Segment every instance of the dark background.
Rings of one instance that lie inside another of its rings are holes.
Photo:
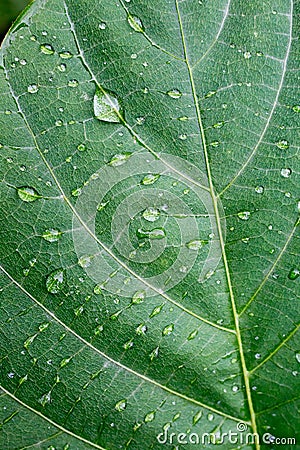
[[[12,23],[29,2],[29,0],[0,0],[0,43],[3,39],[8,30]]]

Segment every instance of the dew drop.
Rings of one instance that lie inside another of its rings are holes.
[[[164,336],[166,336],[172,333],[174,329],[174,324],[170,324],[168,325],[163,329],[162,334]]]
[[[296,280],[300,275],[300,270],[297,268],[292,268],[289,273],[288,276],[289,279],[292,280]]]
[[[42,236],[45,240],[52,243],[52,242],[56,242],[59,241],[62,236],[63,233],[61,231],[54,229],[50,228],[45,231]]]
[[[108,164],[109,165],[113,167],[117,167],[123,164],[131,157],[132,153],[128,152],[124,152],[126,153],[117,154],[112,157]]]
[[[152,411],[147,414],[146,415],[144,419],[145,423],[152,422],[155,418],[155,411]]]
[[[151,318],[152,318],[159,314],[161,311],[163,307],[163,305],[160,305],[154,308],[149,316]]]
[[[240,212],[237,214],[240,219],[245,221],[249,219],[251,214],[249,211],[244,211]]]
[[[166,94],[172,98],[177,99],[181,97],[182,97],[182,92],[181,92],[177,89],[173,89],[166,92]]]
[[[295,356],[298,363],[300,363],[300,353],[296,353]]]
[[[164,239],[166,236],[165,230],[162,228],[156,228],[150,231],[139,229],[137,231],[137,237],[143,239],[143,238],[147,238],[153,240],[157,240]]]
[[[37,200],[38,199],[42,198],[34,188],[30,187],[19,187],[21,188],[17,188],[17,192],[20,199],[25,202],[33,202]]]
[[[99,25],[99,29],[103,30],[106,29],[106,23],[105,22],[101,22]]]
[[[295,113],[300,113],[300,105],[294,105],[293,108],[292,108]]]
[[[222,122],[217,122],[217,123],[213,125],[213,129],[214,128],[218,129],[223,127],[224,125],[224,121],[220,121]]]
[[[292,172],[293,171],[289,168],[285,168],[281,169],[281,176],[285,178],[289,178]]]
[[[159,347],[156,347],[149,355],[151,361],[152,361],[156,358],[158,357],[159,351]]]
[[[189,335],[187,339],[189,340],[193,340],[197,335],[198,334],[198,330],[193,330],[195,331],[192,331]]]
[[[90,266],[92,261],[92,257],[90,256],[82,256],[78,261],[78,265],[83,268],[86,268]]]
[[[73,54],[68,51],[63,51],[59,53],[59,56],[63,59],[71,59],[73,56]]]
[[[144,219],[150,222],[154,222],[158,220],[160,216],[160,212],[158,209],[151,207],[149,207],[144,211],[142,215]]]
[[[58,70],[61,72],[65,72],[66,70],[66,64],[65,64],[61,63],[63,64],[58,65]]]
[[[80,195],[82,191],[82,190],[81,188],[77,188],[73,190],[72,190],[71,194],[73,197],[77,197],[80,196]]]
[[[28,63],[27,62],[26,59],[21,59],[20,62],[21,65],[24,66]]]
[[[208,421],[213,421],[214,419],[214,415],[211,413],[209,413],[207,417]]]
[[[186,140],[187,139],[187,135],[185,134],[180,134],[179,137],[180,140]]]
[[[38,86],[36,84],[33,84],[29,85],[27,89],[29,93],[33,94],[38,92]]]
[[[120,412],[124,410],[125,410],[125,409],[127,405],[127,400],[125,399],[121,399],[123,400],[118,401],[115,406],[115,409]]]
[[[251,56],[251,52],[247,51],[243,53],[243,55],[245,59],[250,59],[252,55]]]
[[[141,324],[136,328],[136,332],[138,335],[142,335],[146,333],[147,331],[147,327],[146,325],[142,323],[143,324]]]
[[[64,271],[62,268],[55,270],[49,274],[46,280],[46,285],[47,291],[53,294],[55,294],[59,293],[62,289],[64,285]]]
[[[257,353],[255,355],[255,359],[260,359],[261,358],[261,354]]]
[[[289,144],[287,140],[281,140],[277,142],[276,145],[279,149],[284,150],[288,149],[289,148]]]
[[[101,121],[116,123],[120,123],[122,118],[124,118],[123,111],[121,107],[120,103],[117,97],[114,93],[108,91],[104,92],[101,89],[97,88],[94,97],[94,113],[96,118]]]
[[[127,17],[128,22],[130,26],[134,31],[139,32],[144,32],[145,30],[142,22],[141,19],[136,16],[133,16],[129,14]]]
[[[193,425],[196,425],[201,418],[202,416],[202,412],[201,410],[193,416]]]
[[[43,394],[41,398],[38,400],[40,404],[41,404],[44,408],[46,404],[50,404],[51,402],[51,391],[50,391],[47,393]]]
[[[262,186],[258,186],[255,188],[255,192],[259,194],[263,194],[264,192],[264,187]]]
[[[143,302],[145,298],[145,291],[137,291],[132,297],[132,302],[130,303],[135,304],[139,304]]]
[[[127,350],[133,347],[134,344],[132,340],[130,340],[124,344],[123,347],[126,351]]]
[[[160,174],[148,174],[141,180],[141,184],[144,185],[149,185],[153,184],[160,178]]]
[[[51,55],[54,54],[54,50],[52,46],[49,44],[41,44],[40,47],[40,51],[45,54],[47,55]]]
[[[68,85],[69,87],[73,87],[73,88],[77,87],[79,83],[76,79],[73,79],[68,81]]]
[[[77,147],[78,150],[82,152],[86,150],[86,146],[83,144],[79,144]]]
[[[232,390],[233,392],[237,392],[239,389],[240,388],[236,385],[234,385],[233,387],[232,385]]]
[[[201,249],[203,247],[204,241],[198,240],[191,240],[193,241],[189,241],[185,246],[191,250],[197,251]]]

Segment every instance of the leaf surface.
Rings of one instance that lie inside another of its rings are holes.
[[[165,448],[204,448],[203,433],[211,434],[228,450],[239,444],[245,449],[269,448],[270,436],[296,438],[299,431],[299,366],[300,362],[299,321],[299,1],[245,2],[230,0],[215,2],[171,1],[159,2],[76,0],[37,0],[21,15],[6,38],[1,51],[0,103],[1,157],[1,286],[0,309],[1,415],[0,448],[74,449],[161,448],[166,437]],[[239,439],[246,439],[245,429],[261,435],[260,444],[244,441],[230,442],[223,433],[238,432]]]

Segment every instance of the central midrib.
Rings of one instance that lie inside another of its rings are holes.
[[[195,106],[201,139],[200,145],[203,149],[207,173],[211,197],[212,199],[221,247],[222,255],[230,296],[232,308],[239,351],[243,373],[247,398],[251,419],[251,423],[254,435],[257,435],[257,429],[256,418],[251,393],[250,383],[243,349],[243,345],[241,335],[239,324],[239,319],[237,311],[233,289],[230,272],[225,249],[225,245],[218,206],[218,200],[215,192],[210,165],[207,147],[207,143],[200,109],[192,69],[189,60],[187,48],[178,0],[175,0],[176,9],[181,36],[185,60],[187,66],[191,87],[192,94]],[[260,450],[260,443],[256,442],[256,450]]]

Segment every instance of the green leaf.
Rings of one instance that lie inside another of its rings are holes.
[[[299,61],[299,1],[160,1],[36,0],[18,19],[2,45],[0,74],[1,242],[0,347],[0,448],[83,449],[206,448],[209,439],[226,450],[269,448],[280,443],[288,449],[296,448],[291,439],[299,439],[299,406],[300,346],[299,331]],[[259,433],[261,443],[250,441],[246,433]]]

